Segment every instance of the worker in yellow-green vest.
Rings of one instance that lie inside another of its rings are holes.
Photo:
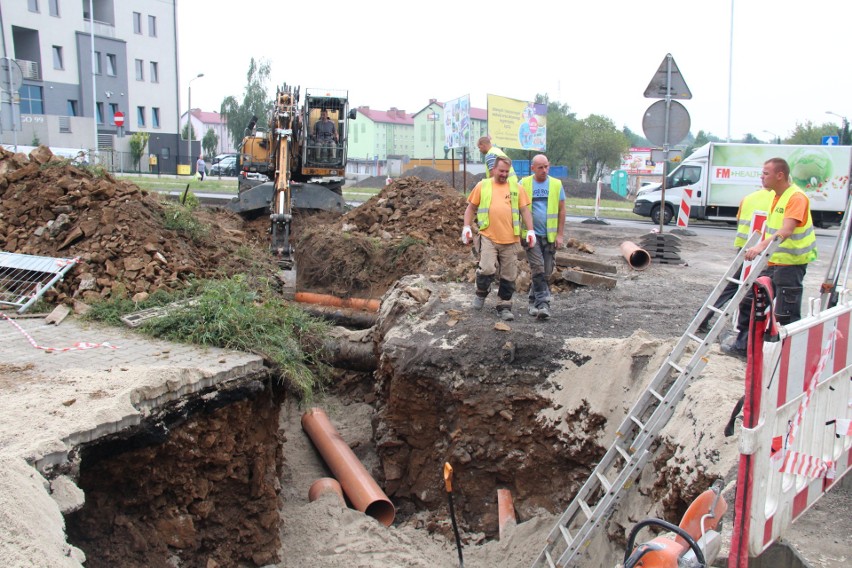
[[[486,168],[485,173],[486,179],[491,177],[491,170],[494,168],[496,157],[503,157],[509,160],[510,169],[509,170],[509,181],[513,181],[517,183],[518,179],[516,174],[508,157],[501,149],[492,145],[490,136],[484,136],[478,139],[477,145],[480,151],[484,156],[484,160]]]
[[[764,163],[761,178],[764,187],[773,191],[774,195],[766,225],[766,238],[745,252],[745,260],[754,260],[766,249],[773,240],[780,241],[780,245],[769,259],[769,266],[760,274],[771,279],[775,300],[775,312],[778,323],[785,325],[801,319],[801,302],[803,294],[803,282],[808,264],[818,258],[815,234],[807,195],[798,187],[790,183],[790,165],[782,158],[773,158]],[[750,290],[740,305],[739,332],[735,343],[724,351],[745,356],[753,296]]]
[[[532,159],[531,168],[533,174],[522,179],[521,184],[531,202],[533,227],[526,226],[527,231],[531,230],[536,234],[535,244],[526,247],[526,240],[522,239],[521,243],[525,250],[531,273],[531,283],[528,295],[528,314],[544,321],[551,317],[550,305],[551,297],[548,281],[554,269],[556,250],[562,247],[564,243],[565,205],[565,192],[561,181],[548,175],[550,166],[548,158],[543,154],[538,154]]]
[[[733,243],[738,253],[745,244],[752,233],[752,220],[754,213],[760,212],[768,215],[774,194],[774,192],[766,188],[761,188],[745,196],[740,203],[737,215],[737,232]],[[714,304],[715,308],[720,309],[731,300],[736,293],[739,287],[737,283],[729,281]],[[696,330],[706,334],[710,329],[710,322],[714,314],[711,310]],[[734,279],[739,280],[743,265],[739,265]]]
[[[462,242],[466,244],[473,242],[475,252],[479,253],[479,262],[476,272],[476,286],[473,309],[482,310],[495,276],[499,274],[497,312],[504,321],[513,321],[512,301],[518,270],[519,241],[521,237],[521,218],[526,226],[532,226],[533,221],[529,208],[529,198],[515,181],[509,181],[510,159],[497,156],[491,178],[479,182],[468,197],[468,204],[464,214],[464,226],[462,232]],[[531,232],[524,236],[529,247],[535,246],[536,234]],[[480,233],[474,238],[472,230],[475,214]]]

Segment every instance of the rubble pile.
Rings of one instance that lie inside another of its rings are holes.
[[[379,193],[332,224],[307,227],[298,236],[296,251],[300,287],[322,289],[338,294],[349,295],[365,292],[378,297],[401,276],[420,272],[437,275],[445,279],[457,279],[465,275],[475,264],[469,248],[462,245],[460,239],[466,202],[464,196],[442,181],[425,181],[415,177],[398,178]]]
[[[88,301],[120,294],[140,298],[159,289],[177,289],[192,277],[210,277],[218,273],[232,274],[243,270],[245,263],[236,252],[245,244],[245,234],[240,230],[242,221],[233,214],[215,213],[217,231],[191,238],[182,232],[165,228],[166,209],[159,199],[129,182],[118,180],[106,172],[76,166],[56,156],[47,147],[41,146],[31,152],[29,157],[0,149],[0,249],[7,252],[78,259],[78,264],[45,297],[50,302],[65,302],[73,298]],[[198,210],[194,214],[202,221],[213,214]]]

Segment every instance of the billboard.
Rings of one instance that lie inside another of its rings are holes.
[[[444,145],[446,149],[452,149],[469,147],[470,137],[470,95],[466,95],[444,103],[444,120],[445,140]]]
[[[619,169],[624,170],[630,175],[662,175],[663,171],[663,162],[653,162],[651,154],[653,148],[630,148],[627,153],[623,154]]]
[[[493,144],[504,149],[509,148],[542,151],[546,150],[546,119],[547,109],[546,105],[487,94],[488,105],[487,116],[489,134]]]

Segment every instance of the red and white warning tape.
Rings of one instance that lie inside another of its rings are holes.
[[[814,478],[825,477],[829,479],[833,479],[836,473],[834,465],[832,461],[825,461],[819,458],[802,454],[796,451],[788,450],[785,455],[783,464],[780,469],[781,472],[806,476]]]
[[[801,454],[790,449],[794,443],[805,414],[809,406],[821,375],[826,366],[836,340],[841,334],[835,328],[829,335],[821,351],[817,366],[812,376],[809,380],[801,402],[797,410],[795,418],[790,425],[782,450],[771,455],[770,460],[776,463],[777,468],[780,464],[779,471],[815,477],[825,476],[831,480],[834,476],[834,468],[831,461],[826,462],[818,458]]]
[[[11,324],[20,331],[34,348],[43,350],[49,352],[63,352],[79,350],[85,350],[103,347],[103,348],[118,349],[118,346],[114,346],[107,342],[100,343],[80,342],[75,343],[73,346],[59,348],[42,346],[38,345],[34,339],[16,322],[4,314],[0,314],[0,316]]]
[[[836,429],[835,431],[837,436],[852,436],[852,420],[848,419],[836,419]]]

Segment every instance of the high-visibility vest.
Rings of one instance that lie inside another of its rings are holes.
[[[480,230],[486,229],[490,223],[490,206],[492,198],[492,179],[481,180],[480,197],[480,201],[477,211],[477,223]],[[508,181],[510,193],[512,216],[513,232],[515,236],[520,236],[519,187],[517,183],[513,181]]]
[[[796,228],[791,236],[784,240],[776,251],[769,259],[771,263],[785,265],[798,265],[807,264],[817,259],[816,237],[813,226],[810,211],[803,226]],[[773,209],[770,213],[766,225],[766,232],[769,236],[773,235],[782,228],[786,207],[793,193],[805,193],[795,185],[791,185],[781,196]]]
[[[548,176],[549,183],[546,219],[547,240],[550,244],[556,241],[558,226],[559,199],[562,188],[562,183],[558,179]],[[532,203],[532,193],[534,176],[527,176],[521,180],[520,184],[525,190],[531,203]],[[528,231],[524,231],[524,239],[526,236]],[[532,230],[532,228],[527,229]]]
[[[753,215],[755,211],[765,211],[768,215],[774,195],[774,191],[763,188],[748,195],[743,199],[738,216],[737,232],[734,241],[734,245],[739,249],[745,245],[751,233],[751,224]]]
[[[485,170],[486,179],[491,177],[491,172],[488,166],[488,156],[490,155],[503,157],[509,159],[507,155],[500,149],[494,146],[493,145],[485,155],[484,159],[486,166],[486,172]],[[509,175],[510,177],[514,176],[514,180],[518,180],[510,159],[510,168]]]

